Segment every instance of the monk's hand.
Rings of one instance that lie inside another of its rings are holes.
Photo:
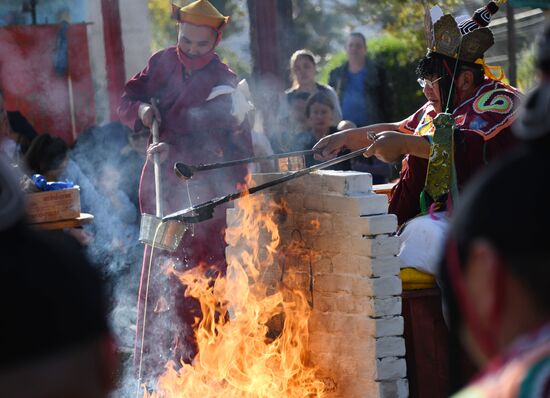
[[[408,135],[391,131],[379,133],[371,136],[372,142],[363,155],[366,157],[376,156],[380,160],[387,163],[397,162],[401,156],[407,153],[407,143]]]
[[[149,145],[147,149],[147,155],[148,159],[152,158],[154,154],[159,154],[160,160],[162,162],[163,162],[168,158],[169,148],[169,144],[168,144],[164,142],[157,142],[159,143],[154,143]]]
[[[139,117],[144,126],[151,129],[153,122],[153,120],[157,120],[160,127],[161,121],[161,117],[159,109],[153,104],[141,103],[139,107],[138,114]]]
[[[317,160],[329,160],[334,158],[345,148],[346,148],[352,151],[366,146],[371,142],[366,134],[358,129],[351,129],[332,134],[321,139],[312,149],[316,152],[314,156]]]

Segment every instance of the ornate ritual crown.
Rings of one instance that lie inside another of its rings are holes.
[[[445,55],[459,60],[473,63],[477,60],[483,58],[484,54],[494,43],[493,35],[491,31],[487,26],[491,20],[491,16],[497,12],[499,8],[506,0],[493,0],[484,7],[477,9],[471,18],[467,18],[459,22],[450,14],[443,15],[440,7],[436,6],[429,10],[426,9],[425,25],[427,33],[427,39],[428,49],[433,52]]]

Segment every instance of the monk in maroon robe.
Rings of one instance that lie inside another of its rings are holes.
[[[199,0],[182,9],[174,8],[173,13],[179,24],[178,45],[161,51],[153,55],[145,68],[126,84],[119,109],[121,120],[137,132],[145,126],[150,128],[154,118],[160,123],[160,143],[149,145],[148,154],[159,153],[161,157],[165,215],[234,191],[248,173],[244,166],[197,173],[189,183],[178,179],[173,171],[174,163],[196,164],[224,161],[252,156],[250,130],[240,125],[232,113],[232,95],[220,95],[210,100],[212,89],[223,85],[225,90],[236,87],[236,76],[213,52],[221,37],[221,31],[228,19],[220,14],[208,1]],[[200,308],[195,300],[184,296],[185,286],[165,273],[165,267],[174,267],[181,272],[200,265],[207,272],[223,273],[225,269],[225,208],[218,207],[212,219],[190,226],[175,253],[154,249],[151,260],[151,248],[146,245],[140,286],[135,360],[145,379],[150,379],[162,371],[164,365],[169,359],[191,361],[196,352],[191,325],[200,314]],[[155,214],[155,195],[153,165],[149,157],[143,168],[139,189],[141,213]],[[149,279],[148,272],[150,260],[152,265]],[[153,97],[158,101],[156,105],[150,101]]]
[[[495,43],[492,33],[488,26],[492,16],[499,10],[498,4],[492,1],[485,6],[475,11],[472,17],[459,22],[451,15],[439,15],[441,10],[435,7],[426,16],[427,35],[428,53],[421,59],[417,68],[418,81],[428,102],[413,115],[401,122],[377,124],[349,130],[323,138],[313,147],[321,152],[318,158],[325,159],[333,157],[344,148],[354,150],[369,146],[364,156],[374,156],[386,162],[394,162],[406,155],[399,182],[393,191],[389,212],[396,214],[400,225],[421,214],[421,193],[426,193],[428,170],[428,161],[436,132],[433,121],[438,113],[448,113],[456,126],[452,147],[453,155],[450,160],[437,159],[437,163],[444,161],[449,164],[447,169],[453,169],[453,190],[459,191],[471,177],[493,159],[500,156],[516,143],[509,127],[516,118],[521,95],[518,90],[501,82],[505,75],[500,68],[486,66],[483,54]],[[442,152],[441,136],[437,136],[438,148]],[[441,204],[440,198],[430,198],[432,203]],[[436,173],[438,165],[434,164],[432,171]],[[422,203],[426,205],[425,194]]]
[[[321,152],[318,157],[325,159],[333,157],[344,148],[355,150],[368,147],[364,156],[374,156],[386,162],[395,162],[405,155],[404,164],[399,181],[393,190],[389,211],[397,216],[400,228],[401,246],[399,256],[402,267],[412,267],[430,273],[434,273],[454,200],[458,198],[460,191],[474,175],[483,169],[491,161],[504,155],[516,141],[509,128],[516,118],[521,95],[518,90],[502,82],[503,72],[495,74],[499,67],[489,67],[483,62],[484,53],[495,42],[488,26],[490,18],[499,8],[493,2],[476,12],[473,17],[459,23],[450,15],[439,16],[437,11],[427,15],[433,18],[428,35],[429,51],[420,61],[417,68],[418,81],[428,102],[413,115],[401,122],[377,124],[349,130],[323,138],[314,148]]]

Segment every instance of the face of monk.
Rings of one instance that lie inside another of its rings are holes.
[[[426,76],[425,80],[426,84],[423,88],[423,92],[428,101],[431,103],[437,113],[442,112],[442,106],[440,96],[439,81],[435,81],[439,78],[434,75],[429,75],[431,76]]]
[[[191,58],[203,55],[209,52],[214,46],[216,39],[216,34],[214,30],[208,27],[195,25],[187,23],[181,23],[179,26],[178,45],[182,52]]]

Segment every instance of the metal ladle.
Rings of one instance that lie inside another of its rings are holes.
[[[281,158],[297,156],[304,156],[313,154],[317,151],[311,150],[306,150],[302,151],[298,151],[257,157],[248,158],[217,163],[193,165],[188,165],[181,162],[174,163],[174,171],[177,176],[185,180],[192,178],[195,172],[234,166],[249,163],[271,160]]]
[[[366,151],[368,146],[355,151],[292,173],[282,177],[251,188],[245,191],[235,192],[222,197],[214,198],[208,201],[168,215],[162,218],[163,221],[177,220],[186,223],[196,223],[207,220],[213,217],[214,209],[221,204],[233,201],[242,197],[255,193],[308,174],[314,171],[326,168],[361,155]],[[233,162],[243,162],[255,158],[251,158]],[[231,162],[225,162],[224,165]]]

